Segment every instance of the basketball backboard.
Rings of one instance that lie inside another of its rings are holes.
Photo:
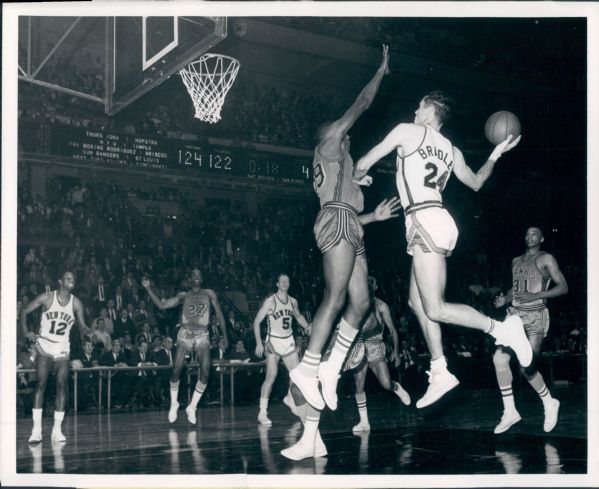
[[[147,16],[93,17],[46,17],[19,16],[19,56],[18,73],[19,79],[103,104],[106,114],[113,115],[225,39],[227,35],[226,17]]]

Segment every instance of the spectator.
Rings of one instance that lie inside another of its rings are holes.
[[[97,388],[97,373],[86,371],[78,372],[77,379],[77,407],[78,411],[83,411],[87,410],[89,396],[91,391],[95,392]],[[72,364],[72,368],[90,368],[99,366],[99,358],[97,354],[93,349],[93,343],[86,338],[83,342],[83,349],[71,355]]]
[[[105,330],[109,335],[114,336],[114,324],[112,320],[108,315],[108,311],[107,308],[101,308],[99,317],[95,318],[92,322],[92,330],[96,327],[98,320],[103,320],[105,326]]]
[[[112,395],[111,404],[117,409],[122,408],[127,401],[129,389],[129,381],[126,372],[112,372],[112,371],[107,374],[111,376],[112,388]],[[112,348],[101,356],[100,363],[101,366],[109,366],[118,368],[128,366],[126,358],[122,352],[120,340],[116,339],[113,339],[111,345]]]
[[[105,352],[111,349],[111,345],[112,343],[110,334],[105,330],[105,324],[104,319],[100,317],[96,321],[96,325],[92,333],[92,341],[95,343],[98,355],[101,355]]]

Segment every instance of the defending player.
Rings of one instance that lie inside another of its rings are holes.
[[[196,352],[199,364],[199,372],[191,402],[185,409],[189,423],[196,424],[196,408],[207,386],[211,366],[209,326],[211,306],[213,308],[223,336],[220,343],[220,348],[224,351],[229,346],[224,317],[216,294],[212,289],[202,289],[202,275],[200,270],[194,269],[191,273],[191,292],[180,292],[172,298],[161,300],[154,292],[151,287],[150,280],[145,277],[142,281],[142,285],[147,291],[151,299],[158,308],[162,310],[182,305],[180,320],[181,327],[177,336],[177,349],[170,378],[170,395],[171,399],[168,419],[171,424],[176,421],[179,405],[177,401],[180,375],[184,366],[186,355],[192,351]]]
[[[393,361],[399,361],[399,348],[397,332],[393,323],[389,307],[385,302],[374,295],[377,288],[375,277],[369,277],[368,281],[371,300],[370,310],[356,342],[348,355],[345,370],[352,370],[356,389],[355,396],[361,421],[352,428],[353,432],[370,431],[370,426],[367,411],[366,395],[364,390],[367,372],[369,367],[373,371],[382,387],[398,396],[403,404],[409,405],[411,400],[409,395],[398,382],[392,381],[390,375],[385,356],[386,348],[383,339],[383,326],[387,327],[393,339]]]
[[[290,283],[289,276],[285,274],[279,274],[277,281],[277,291],[265,299],[254,320],[253,326],[256,342],[255,355],[260,358],[266,353],[267,364],[266,376],[261,388],[260,403],[258,422],[265,425],[272,425],[271,421],[267,415],[268,402],[278,370],[278,363],[281,357],[288,371],[295,367],[299,362],[298,356],[291,326],[294,317],[303,329],[309,332],[310,326],[299,310],[298,303],[296,299],[288,295]],[[267,316],[268,326],[267,336],[264,345],[260,334],[260,324]]]
[[[512,262],[512,273],[513,285],[506,295],[502,294],[495,299],[495,306],[499,307],[512,303],[507,312],[519,316],[522,320],[527,337],[536,356],[540,354],[543,340],[549,330],[549,315],[546,305],[546,300],[567,294],[568,286],[555,258],[550,254],[539,249],[544,240],[542,231],[536,227],[530,227],[525,234],[526,251],[524,255],[514,258]],[[510,353],[498,346],[493,359],[504,408],[503,416],[493,432],[498,434],[506,431],[521,419],[515,406],[512,388],[512,373],[510,369]],[[557,423],[560,402],[552,397],[541,375],[532,364],[529,368],[520,368],[521,372],[539,396],[544,405],[544,432],[551,432]],[[551,280],[556,284],[549,289]]]
[[[409,303],[418,319],[431,355],[431,369],[429,373],[429,386],[425,394],[415,405],[419,408],[431,405],[460,382],[448,370],[443,350],[440,323],[449,323],[480,330],[492,335],[498,344],[513,348],[522,366],[529,366],[532,360],[532,350],[518,316],[510,316],[502,323],[496,322],[467,305],[447,303],[444,299],[446,280],[446,257],[451,255],[457,241],[458,231],[453,219],[442,204],[442,192],[452,172],[469,188],[478,191],[490,176],[499,158],[519,143],[520,136],[514,140],[511,135],[504,141],[496,146],[483,166],[475,173],[466,165],[462,152],[440,133],[441,128],[451,114],[451,101],[442,91],[432,91],[423,98],[415,112],[414,123],[399,124],[376,146],[358,161],[354,174],[354,180],[362,185],[370,185],[373,179],[366,174],[374,164],[392,151],[397,150],[397,165],[396,182],[405,215],[407,251],[413,257],[410,282]]]
[[[303,436],[294,446],[281,451],[282,455],[293,460],[301,460],[322,453],[317,447],[320,412],[326,404],[334,411],[337,406],[337,381],[344,360],[357,334],[369,306],[369,300],[367,279],[368,272],[363,243],[363,226],[371,222],[385,220],[397,216],[396,212],[399,208],[399,199],[385,200],[378,205],[374,212],[360,215],[363,210],[363,197],[360,187],[352,181],[353,161],[349,152],[350,142],[347,133],[359,116],[371,105],[384,75],[388,73],[388,47],[383,44],[383,58],[375,75],[340,119],[322,126],[319,131],[319,142],[315,150],[314,163],[314,187],[320,201],[321,209],[316,219],[314,231],[317,244],[322,254],[325,288],[324,297],[314,317],[309,345],[299,365],[290,371],[290,378],[299,392],[299,399],[295,399],[296,405],[305,400],[309,404],[305,418]],[[321,364],[321,355],[335,320],[345,303],[346,305],[329,359]],[[319,381],[322,388],[322,395],[319,389]]]
[[[319,142],[315,150],[314,163],[314,187],[320,201],[321,209],[316,219],[314,230],[317,244],[322,254],[325,285],[324,298],[314,316],[309,345],[300,364],[290,372],[290,377],[310,404],[318,410],[324,409],[325,403],[334,410],[337,404],[336,388],[338,375],[346,355],[357,333],[368,307],[367,264],[364,251],[362,226],[366,223],[390,217],[396,208],[383,208],[386,202],[382,203],[373,214],[358,215],[363,209],[363,197],[360,187],[351,180],[353,161],[349,153],[350,141],[347,133],[359,116],[371,105],[383,77],[388,71],[388,47],[384,45],[382,61],[376,73],[351,106],[340,119],[322,126],[319,131]],[[320,364],[322,352],[335,320],[345,303],[347,295],[348,300],[331,356],[327,363]],[[319,392],[319,379],[324,393]]]
[[[52,442],[65,442],[66,438],[61,431],[61,427],[65,412],[67,383],[70,351],[69,332],[77,320],[83,334],[92,334],[85,321],[82,302],[72,294],[75,284],[75,274],[66,270],[58,281],[60,288],[56,291],[46,292],[36,297],[21,311],[20,320],[23,333],[26,337],[35,342],[39,354],[37,358],[37,383],[34,400],[33,412],[33,429],[28,441],[32,443],[42,442],[42,412],[44,395],[50,370],[54,366],[56,377],[56,396],[54,418],[54,423],[51,435]],[[27,316],[41,306],[43,307],[40,322],[39,334],[29,331],[27,325]]]

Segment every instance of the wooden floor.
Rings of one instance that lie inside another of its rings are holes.
[[[501,400],[495,390],[474,391],[459,387],[434,406],[423,410],[403,406],[393,394],[382,392],[367,398],[372,431],[368,434],[354,435],[350,428],[359,421],[354,398],[342,398],[337,412],[324,411],[321,426],[322,437],[329,451],[328,457],[294,462],[285,459],[279,452],[297,441],[302,431],[302,425],[280,401],[272,401],[268,411],[274,426],[265,429],[256,423],[257,404],[236,407],[199,405],[197,425],[190,425],[182,408],[175,424],[167,423],[167,409],[80,414],[68,413],[62,426],[68,443],[53,445],[49,439],[53,414],[48,412],[43,421],[44,442],[34,446],[27,443],[31,428],[31,418],[19,418],[17,425],[17,473],[115,474],[390,474],[535,474],[556,473],[577,474],[587,472],[586,392],[583,386],[563,386],[554,388],[554,393],[562,402],[559,424],[550,435],[543,432],[543,406],[530,389],[523,389],[517,401],[523,419],[506,434],[496,436],[491,432],[501,416]]]

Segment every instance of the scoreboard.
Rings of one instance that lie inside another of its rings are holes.
[[[109,132],[88,128],[36,122],[22,122],[19,126],[19,150],[27,153],[60,156],[84,162],[99,162],[117,167],[141,168],[151,170],[177,170],[243,178],[250,180],[296,184],[312,184],[312,158],[297,156],[283,155],[252,149],[240,149],[160,136],[148,136]]]

